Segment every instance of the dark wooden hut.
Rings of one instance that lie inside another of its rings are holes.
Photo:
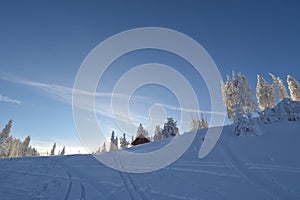
[[[130,144],[133,146],[134,146],[150,142],[150,140],[142,135],[143,134],[141,134],[137,136],[135,140]]]

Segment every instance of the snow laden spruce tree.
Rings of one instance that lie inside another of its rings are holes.
[[[275,106],[275,102],[274,89],[271,84],[267,83],[263,77],[259,75],[257,75],[257,79],[256,94],[258,105],[261,111],[265,110],[267,108],[271,108]]]
[[[149,133],[145,130],[142,124],[140,123],[138,128],[137,131],[136,137],[139,137],[137,136],[142,135],[146,138],[150,137],[149,136]]]
[[[155,128],[155,130],[153,140],[156,141],[163,139],[162,138],[162,130],[160,126],[158,124]]]
[[[22,153],[21,151],[22,147],[22,141],[20,139],[16,139],[11,136],[9,136],[9,146],[8,153],[7,157],[21,157]]]
[[[119,149],[119,140],[117,136],[116,137],[114,141],[114,144],[117,150]]]
[[[288,74],[287,79],[288,86],[290,93],[291,99],[294,101],[300,101],[300,85],[294,78],[289,75]]]
[[[270,73],[268,74],[272,77],[273,81],[273,87],[274,87],[277,99],[277,103],[284,99],[285,98],[289,98],[289,96],[283,82],[281,78],[277,77]]]
[[[10,120],[9,121],[6,125],[4,129],[1,131],[0,136],[0,158],[4,158],[7,157],[9,148],[9,138],[11,130],[11,129],[13,122],[14,121]]]
[[[178,135],[179,133],[178,127],[177,126],[177,122],[171,117],[166,119],[168,120],[167,121],[164,125],[164,127],[162,131],[162,135],[165,139],[166,138]]]
[[[235,73],[233,70],[231,79],[228,75],[226,83],[222,83],[222,91],[224,103],[227,110],[228,118],[234,121],[234,127],[233,132],[237,135],[253,133],[257,132],[256,129],[254,121],[253,123],[252,114],[253,112],[257,111],[256,107],[256,103],[254,100],[254,94],[249,85],[248,80],[245,76],[240,73]]]
[[[118,149],[118,139],[119,138],[115,137],[115,132],[113,131],[112,130],[110,142],[110,147],[109,151],[116,150]]]
[[[31,139],[29,135],[28,137],[26,137],[22,144],[22,157],[29,156],[31,155],[31,151],[29,149],[29,144]]]
[[[99,150],[99,153],[103,153],[107,152],[106,145],[105,141],[102,146],[101,150]]]
[[[245,76],[240,73],[235,73],[233,70],[231,79],[228,75],[227,77],[227,81],[226,82],[221,84],[222,86],[222,91],[223,99],[225,106],[227,110],[228,118],[232,120],[236,119],[235,118],[235,113],[237,109],[238,109],[241,114],[244,114],[248,115],[249,113],[256,112],[256,103],[254,100],[254,94],[249,85],[248,80]]]
[[[126,138],[126,134],[124,133],[123,132],[123,137],[120,138],[120,147],[121,149],[128,148],[129,143]]]

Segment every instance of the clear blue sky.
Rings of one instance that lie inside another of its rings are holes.
[[[221,72],[223,78],[233,70],[243,72],[249,79],[252,89],[256,87],[256,74],[261,74],[270,82],[269,71],[285,80],[288,73],[300,81],[300,51],[299,47],[300,41],[300,4],[296,1],[142,1],[85,1],[2,1],[0,3],[0,92],[1,96],[0,107],[1,112],[0,123],[3,128],[10,118],[14,119],[13,136],[23,139],[30,134],[32,138],[32,145],[40,147],[41,151],[51,148],[52,142],[57,142],[60,147],[65,146],[69,147],[69,153],[82,149],[78,138],[73,120],[70,94],[76,74],[82,62],[91,50],[102,41],[115,34],[129,29],[141,27],[164,27],[179,31],[191,37],[200,43],[212,57]],[[205,85],[201,78],[194,75],[193,70],[181,67],[188,65],[185,61],[171,54],[161,52],[153,50],[129,54],[117,60],[99,85],[99,92],[111,92],[114,84],[122,74],[134,66],[149,62],[156,62],[170,65],[184,74],[199,91],[197,95],[201,102],[200,110],[209,110],[210,106]],[[152,103],[160,103],[178,107],[178,103],[171,94],[161,87],[151,85],[142,88],[135,92],[137,96],[150,99]],[[148,109],[150,102],[146,105],[139,101],[133,101],[130,105],[136,117],[136,123],[141,122],[147,125]],[[102,128],[109,134],[112,129],[116,129],[111,118],[104,114],[97,117],[108,125]],[[99,107],[105,112],[105,99],[99,99]],[[177,117],[179,113],[171,109],[168,114]],[[160,90],[165,91],[164,96],[157,95]],[[122,135],[117,129],[117,134]]]

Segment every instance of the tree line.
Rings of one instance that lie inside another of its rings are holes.
[[[227,77],[227,81],[221,84],[223,99],[227,111],[228,119],[234,120],[235,115],[234,114],[238,109],[244,114],[250,114],[258,111],[257,104],[260,110],[263,111],[267,108],[273,108],[277,103],[281,101],[285,98],[289,98],[294,101],[300,101],[300,86],[298,82],[292,76],[288,75],[287,78],[287,82],[290,93],[290,97],[281,77],[277,77],[270,73],[269,74],[272,78],[273,82],[272,84],[267,82],[261,75],[257,75],[257,80],[256,93],[257,103],[255,102],[254,98],[254,94],[253,90],[249,87],[248,79],[241,73],[235,73],[233,70],[231,78],[228,74]]]
[[[26,137],[23,141],[14,137],[10,135],[11,131],[11,128],[13,124],[13,120],[9,120],[5,127],[0,133],[0,158],[20,157],[33,156],[39,156],[39,154],[36,148],[34,148],[29,145],[31,140],[30,136]]]
[[[166,122],[162,129],[159,124],[155,127],[154,134],[150,136],[148,131],[144,129],[143,125],[140,123],[137,129],[136,135],[131,137],[131,142],[128,141],[124,132],[122,136],[123,137],[118,138],[115,133],[115,131],[112,131],[110,139],[109,145],[108,147],[106,142],[104,142],[101,148],[99,147],[95,153],[97,154],[120,149],[128,148],[135,138],[139,137],[143,137],[147,138],[150,142],[160,140],[164,138],[173,137],[179,134],[179,129],[177,126],[177,121],[175,121],[172,117],[168,117]],[[208,128],[208,122],[206,118],[201,114],[201,118],[200,121],[198,115],[194,116],[192,116],[191,123],[191,131],[194,131],[203,128]]]
[[[0,131],[0,158],[24,157],[33,156],[40,156],[40,154],[37,149],[33,147],[30,145],[31,137],[27,136],[23,141],[19,139],[12,136],[11,133],[11,129],[13,125],[13,121],[12,119],[5,125],[4,130]],[[63,147],[62,151],[59,151],[58,154],[55,154],[56,147],[56,143],[54,143],[50,152],[50,154],[47,151],[47,157],[49,154],[50,156],[55,155],[65,155],[65,147]]]
[[[273,119],[277,118],[284,113],[290,120],[294,121],[298,120],[300,95],[300,86],[297,80],[288,74],[287,81],[290,97],[282,79],[270,73],[268,74],[272,77],[273,83],[268,83],[261,75],[257,75],[256,93],[257,103],[254,98],[254,92],[250,87],[248,80],[242,73],[235,73],[233,70],[231,78],[228,74],[227,77],[227,81],[221,83],[221,86],[224,104],[226,108],[228,118],[232,120],[235,126],[234,131],[237,135],[247,132],[257,132],[256,127],[258,123],[257,118],[253,120],[253,113],[258,113],[260,121],[268,122],[273,114]],[[279,109],[281,108],[274,109],[277,104],[281,103],[280,105],[286,109]]]

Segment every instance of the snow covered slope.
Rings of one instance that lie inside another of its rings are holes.
[[[205,130],[198,131],[195,141],[180,159],[162,170],[149,173],[139,174],[124,173],[111,169],[100,163],[91,155],[78,155],[55,157],[43,157],[4,159],[0,160],[0,200],[21,199],[51,199],[55,200],[114,199],[199,199],[220,200],[247,199],[251,200],[256,199],[280,199],[284,200],[293,199],[300,199],[300,125],[299,121],[293,122],[286,121],[262,126],[262,136],[243,136],[237,137],[232,134],[232,126],[224,127],[221,137],[214,149],[208,156],[199,161],[198,152]],[[159,141],[142,145],[130,150],[140,152],[150,151],[162,145],[165,141]]]

